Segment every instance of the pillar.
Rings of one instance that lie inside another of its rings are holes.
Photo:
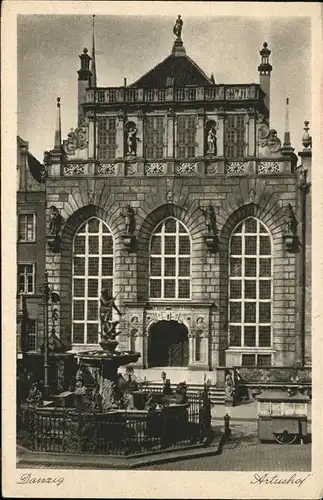
[[[248,129],[248,136],[247,140],[248,148],[247,155],[250,156],[255,156],[256,153],[255,148],[255,116],[253,110],[248,113],[249,120],[248,118],[248,123],[246,128]]]
[[[124,156],[124,113],[120,112],[117,117],[116,132],[116,142],[117,146],[116,155],[117,158],[123,158]]]
[[[174,156],[174,113],[171,109],[167,114],[166,133],[165,142],[166,146],[165,148],[166,152],[165,157],[169,158],[173,158]]]
[[[88,157],[91,158],[95,158],[95,132],[94,121],[94,117],[89,117],[88,138]]]
[[[198,157],[203,157],[204,155],[204,110],[198,110],[197,119],[196,143],[195,152],[195,156]]]
[[[224,112],[219,111],[217,118],[218,122],[217,137],[217,156],[222,157],[224,156],[224,120],[225,116]]]
[[[143,158],[143,154],[144,136],[144,116],[142,112],[138,112],[137,121],[137,137],[140,141],[137,141],[137,157],[139,158]]]

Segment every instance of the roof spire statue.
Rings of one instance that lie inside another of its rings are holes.
[[[176,36],[177,37],[174,42],[172,52],[173,55],[177,57],[178,56],[185,56],[186,53],[181,36],[183,25],[183,21],[180,14],[178,17],[173,28],[173,32]]]
[[[178,17],[176,21],[173,30],[173,32],[176,36],[178,40],[179,38],[180,40],[182,31],[183,25],[183,21],[180,14]]]
[[[57,97],[57,114],[56,125],[54,143],[54,149],[58,151],[60,151],[62,142],[61,137],[61,120],[60,97]]]
[[[285,119],[285,123],[284,142],[284,146],[290,146],[291,144],[290,140],[289,121],[289,98],[286,98],[286,102]]]
[[[90,81],[91,79],[91,87],[96,87],[97,85],[96,65],[95,52],[95,15],[93,15],[92,18],[92,50],[91,67],[91,71],[92,75]]]

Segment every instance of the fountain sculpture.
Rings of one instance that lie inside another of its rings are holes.
[[[122,405],[122,399],[125,381],[122,376],[118,372],[118,367],[126,365],[136,362],[140,356],[140,352],[128,351],[115,351],[119,343],[115,337],[120,334],[115,330],[120,321],[112,321],[112,312],[113,308],[121,317],[121,313],[114,302],[116,298],[109,295],[107,290],[103,289],[101,293],[100,302],[100,321],[101,333],[100,350],[82,351],[77,353],[77,357],[79,361],[79,369],[76,375],[76,381],[81,381],[84,386],[94,385],[102,398],[101,403],[103,412],[118,408]]]

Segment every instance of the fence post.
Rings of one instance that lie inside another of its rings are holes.
[[[230,437],[231,435],[230,420],[230,416],[227,412],[224,416],[224,434],[226,437]]]

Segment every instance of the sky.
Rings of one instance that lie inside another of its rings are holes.
[[[217,83],[231,84],[248,83],[259,83],[258,67],[260,60],[259,52],[265,40],[272,52],[270,58],[273,69],[271,76],[271,111],[270,125],[278,131],[278,135],[283,141],[286,97],[289,97],[289,106],[291,141],[297,152],[302,149],[303,120],[311,120],[311,19],[306,17],[269,17],[199,16],[185,15],[185,3],[180,12],[184,22],[182,37],[187,54],[209,75],[213,73]],[[56,97],[61,97],[63,139],[77,122],[77,72],[80,67],[79,55],[86,46],[91,54],[92,38],[92,11],[87,15],[18,15],[17,35],[18,89],[18,135],[29,142],[30,152],[42,162],[44,150],[53,149],[56,115]],[[171,15],[95,15],[98,86],[122,86],[125,76],[129,85],[169,55],[174,41],[173,26],[177,16]]]

